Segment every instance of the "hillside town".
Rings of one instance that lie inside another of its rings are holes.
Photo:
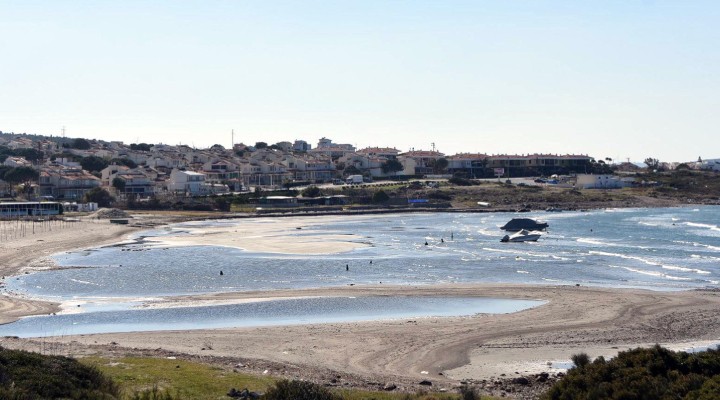
[[[349,144],[334,143],[330,138],[321,138],[315,146],[304,140],[286,141],[269,145],[260,141],[252,145],[237,143],[228,149],[218,144],[204,150],[185,145],[149,144],[127,144],[117,141],[90,140],[2,133],[0,137],[0,197],[9,198],[20,196],[28,200],[49,199],[70,201],[81,200],[91,189],[102,188],[117,198],[188,197],[246,191],[252,188],[276,189],[315,184],[361,183],[376,180],[405,180],[427,177],[502,178],[572,174],[600,174],[605,180],[604,186],[623,185],[622,179],[611,177],[611,172],[632,172],[641,168],[629,162],[612,164],[612,159],[597,160],[587,155],[559,154],[497,154],[467,153],[448,155],[434,149],[401,151],[395,148],[373,147],[358,149]],[[687,167],[701,169],[720,169],[720,164],[712,160],[699,160]],[[649,159],[648,167],[671,169],[678,166]]]

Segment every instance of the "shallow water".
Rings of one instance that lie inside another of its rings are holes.
[[[7,281],[8,289],[62,301],[80,297],[143,297],[233,291],[340,286],[351,284],[421,284],[486,282],[490,283],[573,284],[619,287],[637,287],[668,290],[719,286],[720,276],[720,207],[696,208],[630,209],[584,212],[513,214],[408,214],[350,217],[291,232],[292,236],[305,237],[324,232],[356,235],[352,240],[368,243],[370,247],[334,255],[292,255],[253,253],[234,248],[202,246],[146,249],[141,245],[109,247],[89,251],[65,253],[56,257],[58,264],[74,268],[24,275]],[[551,224],[548,233],[536,243],[499,243],[502,232],[497,228],[515,216],[542,218]],[[143,234],[186,235],[183,224],[165,230]],[[232,225],[243,221],[232,221],[192,223],[196,225]]]
[[[456,297],[374,297],[325,297],[288,299],[229,305],[147,309],[132,309],[49,316],[29,317],[14,323],[0,326],[0,336],[9,335],[24,337],[34,337],[116,332],[201,329],[340,322],[450,316],[461,316],[482,313],[510,313],[541,305],[543,301]]]
[[[325,287],[368,284],[421,285],[447,283],[512,283],[585,285],[676,290],[719,286],[720,278],[720,207],[685,207],[654,209],[619,209],[578,212],[509,214],[437,213],[358,216],[313,220],[314,225],[290,232],[291,239],[328,233],[347,236],[350,240],[365,243],[368,247],[333,255],[296,255],[255,253],[233,248],[204,246],[149,248],[141,243],[59,254],[54,258],[67,269],[34,273],[7,279],[5,290],[65,303],[77,302],[84,304],[79,309],[93,315],[108,310],[106,301],[135,302],[164,296],[221,292]],[[503,232],[498,228],[514,217],[528,217],[546,220],[551,225],[547,233],[536,243],[500,243]],[[218,226],[237,226],[242,229],[243,219],[186,223],[142,233],[137,236],[190,235],[187,227]],[[141,322],[147,329],[171,319],[175,330],[180,324],[172,314],[159,314],[159,320]],[[138,312],[115,303],[116,313],[134,314]],[[112,329],[126,329],[116,323]]]

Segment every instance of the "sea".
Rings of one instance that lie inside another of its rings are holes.
[[[225,326],[264,325],[372,319],[446,315],[471,315],[478,312],[494,312],[497,305],[483,305],[471,298],[379,299],[350,302],[336,299],[294,299],[295,303],[271,302],[264,311],[250,309],[259,305],[205,306],[189,310],[149,310],[142,307],[146,301],[169,296],[244,291],[313,288],[371,284],[420,285],[463,283],[514,283],[548,285],[579,285],[671,291],[718,287],[720,283],[720,207],[700,206],[694,207],[612,209],[581,211],[513,213],[425,213],[322,217],[289,233],[291,239],[303,240],[321,234],[345,235],[347,240],[361,243],[365,246],[345,253],[320,255],[261,253],[234,248],[211,246],[164,247],[147,245],[142,238],[154,236],[192,236],[190,228],[221,226],[242,229],[244,220],[219,220],[182,223],[136,234],[133,242],[59,254],[54,257],[62,269],[32,273],[7,279],[4,291],[64,303],[66,311],[55,317],[85,319],[73,325],[96,326],[92,329],[73,328],[73,334],[145,329],[179,329],[184,320],[197,327],[217,327],[227,320]],[[499,227],[515,217],[532,218],[549,222],[548,230],[537,242],[500,243],[504,233]],[[45,321],[25,330],[17,323],[0,327],[0,333],[32,336],[58,333],[46,317],[31,317]],[[500,313],[541,305],[504,300]],[[197,314],[214,315],[205,323]],[[283,314],[285,309],[301,310],[294,314]],[[343,310],[338,315],[328,313],[328,309]],[[233,315],[248,315],[247,319],[232,319]],[[67,329],[69,322],[61,321],[59,326]]]

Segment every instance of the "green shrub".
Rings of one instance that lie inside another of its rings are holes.
[[[36,353],[0,348],[0,399],[52,399],[61,398],[95,400],[110,400],[119,398],[119,390],[115,383],[94,368],[83,365],[71,358],[59,356],[47,356]]]
[[[331,392],[324,387],[307,381],[298,381],[280,380],[262,396],[262,400],[341,400],[342,397]]]
[[[604,399],[642,399],[646,400],[663,399],[683,399],[692,400],[720,398],[720,350],[711,350],[695,354],[690,354],[683,352],[673,352],[658,346],[647,349],[636,349],[619,353],[617,357],[607,361],[600,356],[591,363],[585,354],[573,355],[573,362],[579,367],[570,369],[567,375],[544,394],[543,399],[561,400]]]
[[[140,392],[136,392],[132,395],[131,400],[180,400],[183,398],[178,394],[172,395],[169,390],[161,390],[156,386],[151,389],[147,389]]]

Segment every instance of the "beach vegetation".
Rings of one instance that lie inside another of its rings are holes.
[[[590,357],[585,353],[579,353],[571,356],[571,360],[576,368],[580,368],[584,367],[590,363]]]
[[[166,396],[170,396],[174,399],[212,400],[224,397],[232,387],[241,390],[247,387],[250,391],[264,392],[275,380],[266,376],[258,376],[242,373],[236,369],[214,367],[206,364],[184,360],[168,358],[124,357],[116,359],[110,359],[99,357],[89,357],[81,359],[83,363],[98,369],[107,376],[113,379],[128,399],[169,400]]]
[[[308,381],[290,380],[280,380],[270,387],[262,397],[263,400],[341,400],[344,398],[341,395],[337,394],[322,386]]]
[[[71,358],[60,356],[49,356],[18,350],[5,349],[0,347],[0,399],[54,399],[59,398],[97,400],[111,400],[120,398],[120,389],[113,381],[94,367],[82,364]]]
[[[674,352],[657,345],[651,348],[639,348],[622,352],[610,360],[599,357],[591,362],[580,355],[573,356],[573,362],[578,366],[569,370],[566,376],[555,384],[542,397],[546,400],[594,399],[644,399],[648,400],[661,399],[716,399],[720,396],[720,350],[712,350],[696,353]]]

